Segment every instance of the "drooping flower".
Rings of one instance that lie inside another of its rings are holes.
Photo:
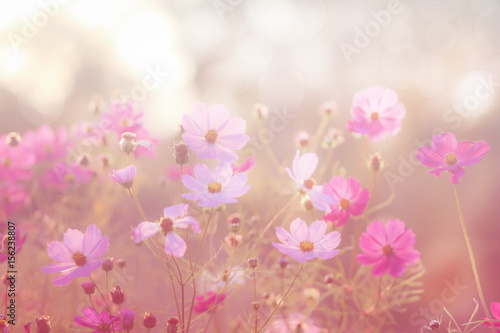
[[[334,198],[323,193],[322,192],[322,185],[316,185],[316,183],[312,176],[318,164],[318,156],[314,153],[307,153],[301,156],[301,152],[297,150],[293,163],[292,170],[288,168],[285,169],[289,176],[296,184],[303,193],[307,194],[312,204],[318,209],[325,212],[330,212],[330,205],[336,204]]]
[[[193,217],[186,215],[188,214],[189,204],[181,204],[165,208],[163,212],[163,217],[157,222],[142,222],[134,229],[135,243],[138,243],[146,239],[151,237],[160,231],[165,238],[164,243],[164,248],[166,253],[175,257],[183,257],[187,247],[183,238],[178,235],[175,231],[176,228],[187,229],[190,225],[195,233],[200,233],[201,231],[198,221]]]
[[[101,231],[93,224],[87,227],[85,234],[78,230],[69,228],[64,235],[64,242],[53,241],[48,244],[48,253],[51,258],[59,262],[59,263],[48,265],[41,270],[46,273],[58,273],[63,273],[53,280],[53,284],[59,286],[67,284],[77,277],[91,277],[91,272],[99,268],[102,260],[100,257],[104,255],[109,246],[109,238],[106,236],[102,238]]]
[[[351,109],[351,114],[353,118],[347,123],[347,129],[353,132],[363,135],[367,135],[373,141],[378,141],[383,139],[388,135],[395,135],[401,130],[401,120],[405,117],[406,111],[405,107],[400,103],[398,103],[398,94],[393,90],[376,86],[374,86],[362,91],[356,93],[353,99],[353,103]]]
[[[280,252],[289,256],[302,263],[315,258],[329,259],[335,256],[340,251],[335,249],[340,244],[340,232],[334,231],[326,234],[327,226],[326,222],[322,221],[314,221],[309,227],[301,218],[297,218],[290,224],[290,232],[280,227],[275,228],[278,239],[284,244],[272,242],[272,245],[277,248]]]
[[[128,188],[132,187],[136,174],[137,171],[135,166],[134,165],[130,165],[125,168],[117,170],[113,170],[113,171],[109,176],[117,183],[128,189]]]
[[[110,315],[107,311],[103,311],[99,314],[96,310],[89,306],[82,308],[82,316],[76,315],[73,319],[74,323],[80,326],[90,328],[94,330],[93,333],[102,333],[119,332],[121,328],[120,327],[120,321],[119,317]]]
[[[197,152],[197,156],[202,159],[215,159],[224,162],[231,162],[238,159],[238,154],[234,151],[242,148],[248,142],[249,138],[245,133],[246,129],[246,122],[242,119],[238,117],[230,117],[228,109],[222,104],[215,105],[209,108],[204,103],[196,102],[191,111],[191,115],[184,115],[182,119],[182,126],[185,131],[181,137],[190,147],[190,149]]]
[[[195,298],[195,302],[193,306],[193,310],[197,313],[201,313],[212,310],[212,309],[220,304],[225,300],[226,294],[222,293],[218,293],[212,290],[211,290],[202,295],[197,295]]]
[[[332,178],[329,182],[324,184],[323,188],[323,192],[335,199],[338,204],[330,205],[331,211],[323,217],[325,221],[335,222],[337,227],[344,225],[349,220],[350,216],[358,216],[362,214],[368,203],[370,197],[368,189],[361,189],[361,185],[359,181],[353,177],[349,177],[347,181],[343,176],[337,176]]]
[[[432,146],[424,146],[420,148],[416,157],[423,165],[431,168],[428,172],[433,174],[438,178],[443,171],[448,171],[450,175],[450,181],[454,184],[458,184],[460,178],[464,175],[465,171],[463,167],[477,164],[485,155],[489,151],[490,147],[485,141],[480,141],[476,142],[470,141],[461,141],[457,143],[456,137],[451,133],[443,133],[441,136],[435,135],[432,140]]]
[[[414,247],[417,238],[411,229],[406,229],[403,221],[396,219],[394,220],[389,220],[385,226],[378,220],[371,223],[367,228],[366,232],[361,235],[359,245],[363,252],[357,256],[357,261],[363,265],[374,265],[371,273],[375,276],[380,276],[388,272],[394,277],[401,276],[406,269],[406,265],[415,263],[419,259],[420,253]]]
[[[220,163],[212,172],[206,164],[197,164],[194,169],[194,177],[187,175],[182,175],[182,181],[185,187],[195,192],[183,194],[183,197],[190,200],[195,200],[200,207],[216,207],[220,204],[234,203],[238,202],[235,198],[242,196],[250,189],[250,185],[245,185],[247,181],[247,176],[244,172],[233,175],[232,167],[227,163]]]
[[[289,315],[283,316],[278,317],[273,321],[268,330],[263,331],[269,333],[295,333],[299,332],[316,333],[320,333],[322,332],[321,328],[316,325],[313,320],[300,313],[290,313]]]
[[[495,328],[500,328],[500,302],[491,302],[490,308],[492,315],[497,319],[492,321]],[[487,317],[483,317],[483,322],[486,326],[491,327],[491,325],[490,321]]]

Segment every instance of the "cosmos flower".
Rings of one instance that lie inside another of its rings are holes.
[[[326,234],[327,226],[326,222],[322,221],[314,221],[309,227],[302,219],[298,218],[291,223],[289,232],[280,227],[276,227],[276,233],[278,238],[283,244],[273,242],[272,245],[277,248],[280,252],[289,256],[302,263],[315,258],[329,259],[335,256],[340,251],[334,249],[340,244],[340,236],[339,232],[335,231]]]
[[[26,140],[22,139],[18,145],[14,146],[9,145],[7,135],[2,135],[0,138],[0,180],[4,180],[11,183],[17,182],[19,180],[26,180],[32,177],[33,173],[31,169],[36,162],[36,158]]]
[[[0,217],[7,219],[11,214],[30,202],[30,193],[26,191],[25,187],[17,183],[8,182],[0,184],[0,201],[3,205],[0,205]],[[0,256],[1,259],[1,253]]]
[[[70,165],[60,162],[53,163],[53,167],[45,171],[45,173],[42,179],[42,184],[48,187],[60,189],[66,189],[86,184],[91,180],[92,176],[92,170],[75,163]]]
[[[35,155],[37,162],[50,162],[64,159],[64,158],[71,148],[71,141],[68,135],[66,128],[61,127],[56,130],[49,126],[45,125],[41,125],[35,130],[26,131],[22,139]]]
[[[110,315],[107,311],[103,311],[99,314],[96,310],[89,306],[82,308],[82,316],[76,315],[73,319],[74,323],[80,326],[90,328],[94,330],[93,333],[105,333],[116,332],[120,331],[120,321],[119,317],[114,316]]]
[[[491,302],[490,309],[492,314],[496,319],[497,320],[492,320],[495,328],[500,328],[500,302]],[[491,324],[488,318],[484,316],[483,321],[485,322],[483,322],[486,326],[491,327]]]
[[[390,89],[383,89],[382,87],[374,86],[355,94],[351,110],[352,119],[348,122],[346,127],[349,131],[368,136],[373,141],[378,141],[383,139],[388,135],[395,135],[401,130],[401,120],[405,117],[406,111],[405,107],[400,103],[398,103],[398,97],[395,91]]]
[[[312,204],[318,209],[325,212],[330,212],[330,205],[338,204],[332,197],[322,193],[322,186],[316,184],[315,180],[311,178],[318,164],[318,156],[314,153],[308,153],[301,156],[300,150],[297,150],[295,157],[293,161],[292,170],[288,168],[285,169],[289,176],[296,184],[303,193],[307,194]]]
[[[188,215],[189,204],[181,204],[165,208],[163,212],[163,216],[157,223],[153,222],[142,222],[134,229],[135,243],[138,243],[146,239],[151,237],[159,232],[161,232],[165,238],[164,243],[164,248],[166,253],[175,257],[182,257],[186,250],[186,244],[182,237],[181,237],[174,232],[176,228],[187,229],[190,225],[195,233],[200,233],[200,227],[198,221],[194,218]]]
[[[143,129],[143,126],[140,121],[144,114],[143,112],[137,112],[135,102],[131,99],[114,99],[111,104],[111,108],[109,112],[105,112],[101,114],[101,127],[107,131],[115,132],[116,134],[121,135],[126,132],[130,132],[137,133]]]
[[[197,164],[194,169],[194,177],[187,175],[182,175],[182,181],[185,187],[195,192],[183,194],[183,197],[190,200],[196,200],[199,207],[216,207],[220,204],[234,203],[238,202],[235,198],[242,196],[250,189],[250,185],[245,185],[247,181],[247,175],[244,173],[239,173],[233,176],[233,171],[231,166],[227,163],[220,163],[212,172],[206,164]]]
[[[323,188],[323,192],[335,199],[338,204],[330,205],[331,211],[323,217],[325,221],[335,222],[337,227],[344,225],[349,220],[350,216],[360,216],[367,206],[370,197],[368,189],[361,189],[361,183],[356,179],[350,176],[347,181],[344,177],[338,176],[332,178],[329,182],[324,184]]]
[[[117,183],[128,189],[128,188],[132,187],[136,174],[137,171],[135,166],[134,165],[130,165],[125,168],[117,170],[113,170],[113,171],[109,176]]]
[[[78,230],[69,228],[64,235],[64,242],[53,241],[48,244],[48,255],[59,263],[48,265],[41,270],[46,273],[58,273],[63,273],[53,280],[53,284],[59,286],[67,284],[77,277],[91,277],[91,272],[99,268],[102,260],[100,257],[104,255],[109,246],[109,240],[107,236],[102,237],[101,232],[94,224],[87,227],[85,234]]]
[[[457,143],[455,136],[451,133],[443,133],[441,136],[435,135],[432,140],[432,146],[424,146],[420,148],[416,157],[423,165],[431,168],[428,172],[433,174],[438,178],[443,171],[448,171],[450,175],[450,181],[454,184],[458,184],[460,178],[464,175],[465,171],[463,167],[477,164],[485,155],[489,151],[490,147],[485,141],[480,141],[476,142],[470,141],[461,141]]]
[[[316,325],[313,320],[300,313],[291,313],[286,316],[282,316],[278,317],[273,321],[268,330],[263,331],[269,333],[295,333],[299,332],[316,333],[320,333],[322,332],[321,328]]]
[[[197,295],[195,298],[195,302],[193,306],[193,310],[197,313],[201,313],[212,310],[216,306],[222,303],[226,296],[224,293],[220,294],[212,290],[211,290],[202,295]]]
[[[405,225],[403,221],[396,219],[388,221],[384,228],[382,221],[374,221],[368,226],[366,232],[361,235],[359,245],[363,252],[357,256],[357,261],[363,265],[374,265],[372,272],[373,276],[380,276],[388,272],[394,277],[401,276],[406,269],[406,265],[415,263],[420,258],[420,253],[414,249],[415,241],[415,235],[411,229],[405,229]]]
[[[230,117],[228,109],[223,104],[215,105],[209,108],[204,103],[196,102],[191,111],[191,115],[184,115],[182,119],[182,126],[185,131],[182,136],[182,140],[189,145],[191,150],[196,151],[199,159],[215,159],[224,162],[231,162],[238,159],[238,154],[234,151],[242,148],[248,142],[249,138],[245,133],[246,129],[246,122],[242,119],[238,117]]]

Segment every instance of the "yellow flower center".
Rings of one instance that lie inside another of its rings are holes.
[[[121,121],[123,127],[131,127],[134,123],[135,122],[131,119],[126,118],[122,119],[122,123]]]
[[[445,156],[445,161],[447,165],[452,166],[456,164],[457,162],[457,158],[455,153],[447,153]]]
[[[379,119],[379,113],[377,112],[373,112],[371,115],[371,120],[375,121]]]
[[[345,210],[349,208],[350,206],[350,201],[346,199],[343,199],[340,201],[340,205],[341,209]]]
[[[79,266],[83,266],[87,264],[87,259],[85,255],[81,252],[79,251],[77,251],[73,253],[72,258],[76,265]]]
[[[169,218],[162,218],[160,222],[160,227],[162,228],[162,232],[166,235],[168,232],[173,231],[173,221]]]
[[[221,192],[222,187],[221,183],[215,182],[211,182],[213,183],[208,184],[207,188],[208,188],[209,193],[217,193]]]
[[[313,251],[314,247],[314,244],[312,242],[308,241],[302,241],[299,246],[302,251],[305,252],[309,252]]]
[[[384,254],[388,256],[393,254],[393,247],[392,249],[391,245],[385,245],[383,248],[383,250]]]
[[[72,173],[66,173],[68,174],[64,175],[64,181],[69,184],[74,184],[76,180],[76,178],[74,174]]]
[[[309,180],[305,180],[303,184],[304,186],[307,190],[311,190],[315,184],[315,181],[312,179],[307,179]]]
[[[215,143],[218,136],[218,133],[213,129],[209,129],[211,130],[208,130],[205,136],[207,142],[211,144]]]

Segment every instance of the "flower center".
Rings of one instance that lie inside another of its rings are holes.
[[[447,165],[452,166],[456,164],[457,162],[457,158],[455,153],[447,153],[445,156],[445,161]]]
[[[3,162],[4,166],[8,167],[11,166],[12,162],[12,159],[8,158],[10,157],[5,157],[3,160]]]
[[[345,210],[349,208],[350,206],[350,201],[346,199],[343,199],[340,201],[340,205],[341,209]]]
[[[83,266],[87,264],[87,259],[85,255],[81,252],[79,251],[77,251],[73,253],[72,258],[77,266]]]
[[[211,130],[208,130],[205,136],[207,142],[211,144],[215,143],[218,136],[218,133],[213,129],[209,129]]]
[[[173,231],[173,221],[169,218],[162,218],[160,222],[160,227],[162,228],[162,232],[166,235],[168,232]]]
[[[304,186],[307,190],[311,190],[315,184],[315,181],[312,179],[307,179],[309,180],[305,180],[303,184]]]
[[[379,113],[377,112],[373,112],[370,117],[371,119],[371,120],[375,121],[379,119]]]
[[[121,120],[123,121],[121,122],[123,127],[131,127],[134,123],[133,119],[125,118]]]
[[[76,178],[74,174],[72,173],[66,173],[68,174],[64,175],[64,181],[69,184],[74,184],[76,180]]]
[[[308,241],[302,241],[299,246],[302,251],[305,252],[309,252],[313,251],[314,247],[314,244],[312,242]]]
[[[101,332],[108,332],[110,330],[111,326],[111,325],[106,323],[102,323],[97,326],[97,330]]]
[[[393,254],[393,247],[392,249],[391,245],[385,245],[383,248],[383,250],[384,254],[388,256]]]
[[[211,182],[213,183],[208,184],[207,188],[208,188],[209,193],[217,193],[221,192],[222,187],[221,183],[215,182]]]

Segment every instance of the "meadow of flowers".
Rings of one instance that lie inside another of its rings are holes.
[[[168,149],[160,149],[162,143],[150,135],[141,120],[143,113],[131,99],[121,96],[108,103],[91,103],[89,117],[67,127],[40,126],[24,133],[4,133],[0,139],[0,179],[2,238],[1,266],[17,259],[19,281],[13,283],[7,272],[0,304],[5,306],[0,322],[2,332],[269,332],[397,332],[399,315],[426,293],[420,279],[427,273],[420,259],[419,236],[412,229],[418,222],[408,216],[385,219],[380,210],[390,210],[394,195],[381,197],[376,190],[376,179],[389,161],[371,147],[373,142],[396,139],[407,111],[394,90],[374,85],[354,94],[348,124],[336,123],[337,103],[329,101],[310,114],[317,119],[317,128],[307,128],[288,140],[296,152],[283,162],[274,155],[278,148],[264,141],[265,150],[245,150],[252,133],[247,132],[247,123],[255,122],[264,128],[271,112],[265,105],[256,104],[251,118],[236,117],[224,104],[208,105],[198,101],[183,115],[179,133],[172,133]],[[463,214],[458,190],[461,177],[473,177],[475,167],[491,148],[485,141],[470,141],[448,132],[432,137],[432,143],[419,148],[416,159],[436,177],[447,175],[455,191],[458,211],[448,213],[463,230],[463,246],[470,254],[463,262],[475,276],[476,307],[468,322],[458,322],[448,310],[415,331],[458,332],[500,328],[500,303],[483,294],[478,270]],[[362,150],[350,153],[361,156],[360,178],[342,166],[343,156],[336,149],[347,140],[361,141]],[[168,154],[169,159],[160,176],[144,171]],[[15,223],[15,232],[9,233],[7,221]],[[432,189],[433,176],[428,178],[424,187]],[[251,176],[261,165],[265,165],[258,177]],[[14,313],[7,306],[16,303]],[[7,292],[14,285],[15,295]]]

